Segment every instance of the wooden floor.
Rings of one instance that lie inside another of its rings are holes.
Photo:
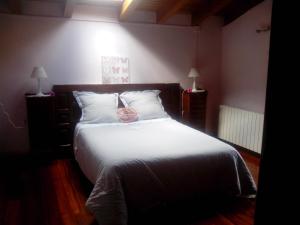
[[[36,165],[30,161],[7,161],[1,165],[0,180],[0,225],[96,225],[97,223],[94,218],[85,207],[85,202],[93,186],[84,177],[75,161],[67,158],[62,160],[54,160],[50,162],[43,162]],[[255,206],[255,200],[244,199],[223,203],[217,206],[198,209],[194,209],[195,213],[191,216],[182,215],[183,220],[172,220],[171,217],[166,216],[161,224],[200,225],[252,225]],[[259,160],[244,152],[243,156],[257,182]],[[144,221],[137,223],[140,225],[149,224]]]

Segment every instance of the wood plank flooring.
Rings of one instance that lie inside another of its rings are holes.
[[[0,225],[98,225],[94,218],[85,207],[85,202],[92,188],[92,186],[82,174],[75,160],[65,159],[49,161],[36,164],[29,160],[13,160],[0,163],[0,182]],[[161,224],[200,225],[252,225],[255,206],[255,200],[243,199],[224,203],[215,207],[209,207],[200,209],[194,208],[195,213],[191,216],[181,216],[181,220],[172,220],[170,215],[161,220]],[[258,176],[258,166],[259,160],[247,153],[243,153],[242,155],[249,167],[256,181]],[[149,224],[145,221],[139,221],[139,225]]]

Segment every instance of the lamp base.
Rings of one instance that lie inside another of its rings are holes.
[[[44,94],[43,95],[41,88],[41,79],[39,78],[37,78],[37,92],[36,96],[39,97],[48,96]]]
[[[195,93],[198,92],[196,93],[201,92],[205,92],[205,90],[204,89],[198,90],[199,89],[195,90],[192,90],[193,93]]]
[[[39,97],[48,96],[48,95],[41,93],[43,92],[38,92],[35,96]]]
[[[193,81],[192,92],[196,92],[197,91],[196,86],[196,82],[195,77],[193,77]]]

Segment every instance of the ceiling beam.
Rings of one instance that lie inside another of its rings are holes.
[[[207,6],[207,8],[202,10],[196,14],[195,13],[192,17],[192,26],[197,26],[201,24],[204,20],[210,16],[216,15],[217,14],[223,10],[226,7],[234,1],[232,0],[214,0],[211,4]]]
[[[76,4],[77,2],[77,0],[66,0],[64,10],[64,17],[69,18],[71,18]]]
[[[128,16],[129,15],[136,9],[141,2],[143,0],[124,0],[122,4],[120,15],[120,20],[122,21],[126,20],[126,19]]]
[[[157,23],[162,23],[166,22],[169,18],[173,16],[186,6],[187,4],[191,2],[191,0],[169,0],[166,5],[161,9],[163,10],[158,11],[157,16]]]
[[[9,11],[13,14],[21,14],[22,12],[22,0],[8,0],[8,5]]]

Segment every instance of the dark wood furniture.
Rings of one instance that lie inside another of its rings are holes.
[[[54,85],[53,88],[54,96],[48,96],[38,97],[31,94],[26,94],[28,122],[30,146],[33,153],[41,155],[46,153],[51,153],[52,156],[72,156],[73,152],[73,137],[75,127],[81,116],[81,110],[71,92],[75,90],[80,91],[91,91],[99,93],[110,93],[114,92],[119,93],[126,91],[157,89],[161,91],[160,96],[165,109],[169,115],[176,119],[181,120],[181,89],[178,83],[163,84],[161,83],[155,83],[153,84],[124,84],[102,85]]]
[[[31,153],[35,156],[41,158],[53,157],[62,156],[71,156],[72,151],[72,139],[70,135],[71,127],[70,113],[67,109],[60,107],[60,103],[58,98],[53,95],[46,95],[41,97],[30,94],[26,94],[27,113],[28,123],[29,138]]]
[[[72,93],[73,90],[82,91],[92,91],[98,93],[121,93],[125,91],[132,91],[151,90],[155,89],[161,91],[160,96],[162,100],[162,103],[167,113],[171,116],[176,119],[181,120],[181,88],[179,83],[172,83],[168,84],[158,83],[148,84],[122,84],[100,85],[93,84],[79,85],[54,85],[52,90],[55,94],[55,126],[56,142],[55,144],[58,151],[67,151],[72,152],[73,144],[73,139],[74,131],[76,124],[79,120],[81,116],[81,110],[78,105]]]
[[[33,154],[40,155],[51,152],[54,146],[54,116],[53,118],[54,110],[54,97],[49,95],[50,96],[44,96],[40,97],[30,94],[25,94],[27,109],[28,128],[29,136],[30,147]]]
[[[184,91],[182,94],[182,107],[183,105],[182,112],[183,122],[192,127],[202,131],[205,131],[206,104],[207,92],[206,90],[201,90],[201,92],[190,92]]]
[[[73,145],[73,133],[76,124],[73,123],[72,114],[70,107],[66,104],[65,100],[59,93],[55,94],[55,107],[54,111],[55,123],[55,144],[56,150],[58,154],[63,154],[72,155]]]

